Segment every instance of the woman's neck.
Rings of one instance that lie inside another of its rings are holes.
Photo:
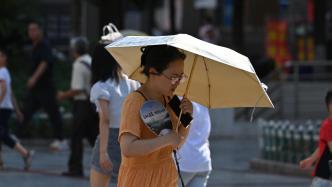
[[[143,90],[143,93],[148,99],[157,100],[161,102],[163,102],[163,95],[157,91],[156,91],[155,87],[148,82],[146,82],[146,83],[142,85],[141,90],[142,92]]]

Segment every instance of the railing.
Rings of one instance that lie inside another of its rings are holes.
[[[291,71],[288,75],[286,79],[292,82],[294,86],[294,93],[293,91],[294,97],[295,112],[294,110],[295,119],[299,117],[300,93],[301,92],[300,85],[301,82],[311,82],[315,83],[320,82],[324,82],[331,81],[332,79],[332,61],[292,61],[290,64],[289,68]],[[308,98],[309,101],[312,98]],[[320,91],[324,91],[322,90],[317,90]]]
[[[319,137],[318,137],[321,120],[308,120],[300,121],[278,120],[276,121],[272,120],[268,121],[262,120],[258,120],[259,132],[259,145],[262,159],[271,160],[289,163],[297,163],[311,154],[315,151]]]
[[[276,69],[262,79],[262,82],[269,86],[268,93],[275,106],[275,110],[267,109],[257,109],[254,115],[255,119],[262,117],[268,119],[288,119],[290,114],[293,119],[303,118],[303,105],[317,107],[321,107],[323,103],[319,100],[323,100],[326,90],[332,89],[332,83],[330,87],[328,82],[332,81],[332,61],[290,61],[287,66],[287,71],[283,71]],[[236,109],[236,119],[248,120],[251,109],[245,108],[247,109]],[[288,116],[284,114],[291,110]],[[315,86],[314,88],[310,88],[311,86]],[[324,116],[324,111],[321,112]],[[319,104],[316,103],[319,101]]]
[[[304,81],[331,81],[332,79],[332,61],[321,60],[319,61],[291,61],[288,66],[288,68],[290,71],[288,75],[287,76],[287,80],[290,80],[295,82]]]

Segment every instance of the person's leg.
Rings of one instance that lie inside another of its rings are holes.
[[[85,120],[84,119],[87,114],[84,114],[84,106],[81,101],[74,101],[73,108],[73,125],[71,139],[70,148],[71,152],[70,153],[70,157],[68,162],[69,170],[68,175],[77,176],[83,176],[83,163],[82,165],[83,159],[83,142],[82,142],[84,134],[84,125]]]
[[[110,182],[110,176],[108,175],[106,175],[97,171],[93,168],[90,171],[90,187],[108,187]]]
[[[189,184],[190,182],[194,176],[196,174],[193,172],[187,172],[181,171],[181,175],[185,186],[187,186],[188,182]],[[182,187],[181,180],[179,177],[178,182],[178,187]]]
[[[25,167],[23,167],[27,170],[30,168],[31,164],[31,152],[30,152],[18,142],[15,141],[10,135],[8,129],[8,121],[10,117],[12,111],[7,109],[0,109],[0,137],[3,142],[9,147],[14,149],[20,153],[24,161],[25,165]]]
[[[0,170],[3,169],[4,165],[4,163],[2,157],[2,142],[0,139]]]
[[[90,187],[108,187],[111,181],[111,179],[112,171],[105,171],[101,168],[99,160],[100,156],[99,152],[100,142],[98,137],[95,144],[95,145],[92,151],[91,161],[90,178]]]
[[[63,122],[62,117],[59,110],[59,107],[56,100],[55,91],[50,90],[49,93],[44,93],[40,95],[41,102],[42,106],[45,110],[50,120],[51,124],[53,127],[53,132],[55,139],[62,141],[63,139]]]
[[[187,183],[186,187],[206,187],[210,172],[206,171],[208,172],[197,172],[193,177],[189,183]]]
[[[109,130],[109,134],[108,147],[107,149],[109,157],[113,165],[111,173],[111,181],[117,183],[118,175],[120,167],[121,161],[121,152],[120,145],[118,140],[119,130],[118,128],[111,128]]]
[[[17,142],[14,147],[14,149],[20,153],[24,162],[24,170],[29,170],[31,166],[32,158],[32,157],[34,153],[33,151],[29,150],[28,150],[24,147],[18,142]]]
[[[16,133],[17,136],[21,138],[27,136],[27,130],[29,126],[29,124],[35,112],[39,109],[40,105],[40,101],[38,100],[38,96],[37,96],[32,93],[30,91],[25,99],[22,112],[24,116],[23,121],[18,127]]]
[[[332,186],[332,182],[328,180],[317,177],[314,177],[312,181],[311,187],[330,187]]]
[[[0,109],[0,138],[3,142],[6,145],[11,148],[14,148],[16,144],[16,142],[10,135],[8,129],[8,121],[12,112],[11,110],[7,109]]]

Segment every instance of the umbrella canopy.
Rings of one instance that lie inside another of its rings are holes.
[[[147,36],[147,34],[141,31],[137,30],[125,29],[127,30],[120,30],[120,33],[124,36]]]
[[[157,45],[167,45],[175,47],[186,54],[185,65],[184,71],[186,75],[190,76],[188,81],[178,86],[175,93],[179,95],[185,95],[190,99],[210,108],[256,107],[274,107],[256,74],[254,69],[247,57],[227,48],[215,45],[198,39],[186,34],[178,34],[167,36],[131,36],[125,37],[110,44],[106,48],[118,62],[126,74],[131,78],[144,83],[146,79],[145,75],[141,73],[140,61],[142,52],[140,48],[144,46]]]

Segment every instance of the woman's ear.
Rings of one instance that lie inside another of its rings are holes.
[[[159,72],[154,68],[152,67],[150,68],[149,69],[149,74],[157,75],[161,73],[157,73]]]

